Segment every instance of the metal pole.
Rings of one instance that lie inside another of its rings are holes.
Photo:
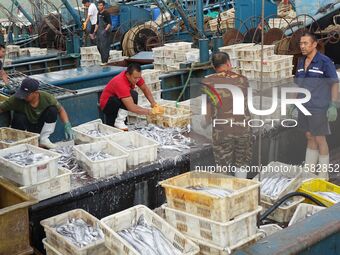
[[[197,0],[196,9],[196,21],[198,30],[200,34],[204,34],[204,22],[203,5],[203,0]]]
[[[33,27],[35,23],[33,19],[20,4],[17,0],[12,0],[13,3],[20,11],[26,18],[31,24]]]

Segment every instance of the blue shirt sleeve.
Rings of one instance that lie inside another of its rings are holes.
[[[324,77],[330,79],[329,81],[331,82],[328,82],[332,85],[339,82],[339,80],[335,66],[333,62],[329,61],[324,64]]]

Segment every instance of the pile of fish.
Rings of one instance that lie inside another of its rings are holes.
[[[287,188],[293,179],[292,178],[288,178],[284,176],[280,175],[275,175],[277,176],[267,177],[263,178],[261,182],[261,193],[271,197],[275,197],[279,195],[281,192]]]
[[[185,187],[188,189],[203,192],[207,194],[216,196],[220,198],[223,198],[233,193],[233,190],[229,190],[224,188],[212,187],[205,186],[199,185],[195,185],[197,186],[191,186]]]
[[[95,137],[104,137],[110,135],[110,134],[99,129],[90,129],[92,130],[87,130],[85,133],[90,136]]]
[[[325,198],[334,202],[335,203],[336,203],[340,202],[340,194],[333,192],[314,192],[317,194]]]
[[[74,169],[78,167],[78,165],[74,151],[73,146],[71,145],[67,146],[57,147],[56,149],[52,149],[50,150],[60,154],[61,154],[61,157],[59,158],[58,165],[61,167],[63,167],[72,171]]]
[[[146,126],[142,125],[138,126],[138,125],[134,126],[135,130],[144,136],[152,139],[159,143],[161,148],[166,149],[181,151],[184,149],[190,149],[190,145],[194,145],[190,138],[182,135],[189,132],[188,128],[162,128],[152,124]]]
[[[98,161],[108,159],[113,157],[109,154],[102,151],[98,151],[100,152],[87,152],[85,153],[88,158],[92,161]]]
[[[18,140],[10,139],[2,139],[4,140],[0,140],[1,142],[8,143],[13,143],[17,141]]]
[[[148,224],[145,220],[143,214],[138,220],[136,224],[127,229],[123,230],[117,233],[120,236],[130,244],[139,254],[144,255],[177,255],[182,254],[178,249],[174,247],[158,229]]]
[[[56,227],[56,231],[60,234],[65,237],[69,240],[75,245],[81,248],[86,246],[98,240],[104,239],[104,235],[102,231],[98,226],[94,227],[87,224],[83,219],[79,219],[73,218],[69,219],[67,223]]]
[[[27,150],[23,151],[14,153],[9,153],[8,155],[4,156],[4,158],[19,165],[23,166],[27,166],[32,165],[39,162],[50,158],[50,156],[46,154],[42,153],[35,153],[29,150]]]

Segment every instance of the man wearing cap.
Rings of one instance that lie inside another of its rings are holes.
[[[54,132],[56,125],[57,117],[58,113],[60,118],[64,124],[65,132],[65,137],[68,139],[73,139],[72,127],[69,121],[68,116],[65,110],[55,98],[50,94],[43,91],[39,91],[39,81],[29,78],[23,80],[21,85],[17,92],[0,105],[0,112],[14,111],[11,127],[20,130],[25,130],[36,133],[40,133],[40,146],[49,149],[57,147],[49,140],[49,136]]]

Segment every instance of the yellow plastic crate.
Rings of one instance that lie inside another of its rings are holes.
[[[322,179],[315,179],[310,181],[309,181],[302,184],[298,190],[298,192],[302,192],[308,194],[317,199],[328,207],[333,206],[335,203],[313,192],[332,192],[339,193],[340,195],[340,187],[336,185],[326,181]],[[311,203],[313,202],[306,198],[305,203]]]

